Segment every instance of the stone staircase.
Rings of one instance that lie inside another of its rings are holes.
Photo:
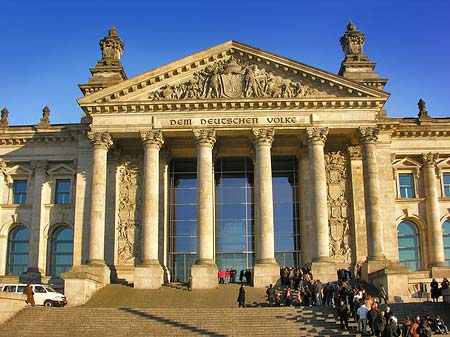
[[[214,336],[218,337],[233,336],[268,336],[334,336],[361,336],[355,330],[355,324],[351,322],[352,331],[340,330],[333,307],[287,307],[273,308],[267,307],[263,289],[247,288],[247,308],[237,308],[236,300],[238,285],[227,284],[213,290],[199,290],[189,291],[175,287],[164,287],[158,290],[140,290],[118,285],[110,285],[100,291],[85,305],[77,307],[53,308],[38,307],[25,309],[12,319],[0,327],[0,336],[18,337],[25,336],[91,337],[156,336]],[[442,303],[408,303],[390,305],[400,322],[408,315],[440,314],[446,322],[450,323],[450,305]]]

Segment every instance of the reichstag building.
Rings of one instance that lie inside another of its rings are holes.
[[[336,269],[362,267],[362,277],[371,282],[385,284],[394,295],[409,296],[416,279],[450,276],[450,118],[434,118],[428,113],[425,102],[418,97],[417,113],[409,118],[389,118],[383,107],[391,95],[383,90],[388,80],[375,73],[375,64],[364,52],[365,35],[350,22],[340,40],[344,57],[337,75],[234,41],[229,41],[128,79],[120,60],[125,46],[114,27],[100,40],[101,58],[90,71],[92,75],[84,84],[79,84],[83,97],[78,100],[82,116],[79,124],[51,124],[51,110],[46,106],[37,125],[8,125],[8,109],[3,107],[0,124],[0,279],[64,279],[69,303],[82,303],[98,289],[111,282],[128,282],[137,288],[156,289],[166,282],[187,282],[191,277],[193,289],[216,288],[218,269],[252,270],[254,287],[263,287],[279,278],[280,266],[309,266],[315,277],[325,281],[336,280]]]

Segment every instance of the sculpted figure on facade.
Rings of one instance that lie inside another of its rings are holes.
[[[363,47],[365,40],[365,35],[357,30],[355,25],[351,22],[348,23],[347,29],[343,36],[341,37],[340,42],[343,50],[345,54],[345,61],[355,61],[368,60],[368,56],[363,54]]]
[[[7,126],[9,125],[8,118],[9,113],[6,107],[4,107],[1,111],[0,127],[1,126]]]
[[[116,229],[117,235],[117,263],[120,265],[133,265],[140,260],[140,238],[142,218],[141,211],[142,206],[141,193],[143,166],[143,158],[141,154],[135,153],[130,153],[122,157],[118,165],[118,193],[119,197],[118,208],[118,221]]]
[[[328,205],[330,240],[330,256],[337,262],[351,262],[351,248],[350,243],[351,241],[348,214],[348,210],[349,204],[348,199],[347,176],[347,159],[340,151],[325,153],[325,163],[327,180],[328,196],[327,201]]]
[[[102,61],[119,61],[121,56],[123,52],[124,44],[120,39],[114,26],[109,30],[108,36],[105,36],[99,43],[101,48],[102,54]]]
[[[320,97],[332,97],[336,95],[332,93],[326,88],[317,89],[305,82],[293,81],[274,74],[257,65],[242,61],[232,56],[228,59],[224,61],[218,61],[201,70],[194,73],[192,80],[187,81],[176,85],[166,85],[151,93],[148,99],[155,100],[162,100],[201,99],[211,98],[215,99],[222,98],[285,98]]]

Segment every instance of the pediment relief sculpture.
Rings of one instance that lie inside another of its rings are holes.
[[[337,93],[333,93],[330,88],[314,86],[303,81],[294,81],[277,75],[258,65],[243,61],[232,56],[225,60],[218,61],[194,73],[192,79],[176,84],[166,84],[150,94],[148,98],[151,100],[188,100],[211,99],[267,98],[293,98],[316,97],[335,97]]]

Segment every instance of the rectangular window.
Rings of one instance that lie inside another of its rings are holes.
[[[16,204],[24,204],[26,203],[27,185],[27,180],[14,180],[13,183],[13,203]]]
[[[399,175],[400,197],[403,198],[413,198],[415,197],[414,178],[412,173],[402,173],[400,174]]]
[[[443,178],[444,196],[446,197],[450,197],[450,173],[443,173]]]
[[[55,196],[55,204],[69,204],[70,202],[71,181],[70,179],[57,179],[56,181]]]

